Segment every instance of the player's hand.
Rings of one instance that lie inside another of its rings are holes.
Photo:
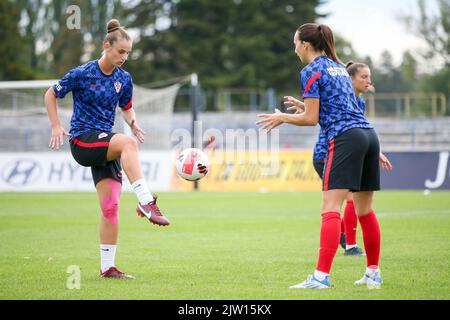
[[[281,119],[282,114],[279,109],[275,109],[275,113],[271,114],[259,114],[258,117],[262,118],[266,118],[263,120],[261,120],[255,123],[258,125],[264,125],[260,128],[263,130],[267,130],[268,133],[273,129],[277,127],[283,123]]]
[[[301,101],[291,96],[284,96],[284,104],[285,106],[289,104],[293,105],[289,107],[288,106],[287,110],[293,110],[297,111],[294,113],[299,113],[304,112],[305,108],[304,102]]]
[[[207,167],[200,164],[198,164],[198,171],[202,174],[207,175],[208,171]]]
[[[388,171],[392,171],[393,167],[389,160],[384,154],[380,152],[379,160],[380,164],[381,167]]]
[[[130,126],[133,134],[138,140],[141,144],[142,143],[145,141],[145,133],[137,124],[135,120],[133,120]]]
[[[52,134],[49,145],[49,148],[58,150],[63,144],[64,142],[64,136],[70,136],[70,133],[66,132],[62,126],[58,125],[59,126],[52,127]]]

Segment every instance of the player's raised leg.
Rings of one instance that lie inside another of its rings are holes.
[[[120,201],[121,185],[119,182],[112,179],[103,179],[96,184],[96,188],[99,199],[101,209],[100,234],[100,245],[101,267],[100,276],[106,278],[134,279],[132,275],[127,275],[117,269],[115,265],[115,256],[117,245],[119,225],[119,205]]]
[[[153,197],[144,178],[141,167],[137,143],[134,138],[121,134],[115,134],[111,139],[109,144],[107,156],[108,161],[120,158],[122,166],[138,199],[139,202],[136,210],[139,215],[147,218],[154,224],[165,226],[170,224],[170,222],[161,212],[156,203],[157,199]]]

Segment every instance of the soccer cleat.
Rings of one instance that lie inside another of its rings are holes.
[[[354,282],[355,285],[366,285],[368,289],[380,289],[383,282],[381,277],[380,272],[374,272],[370,274],[366,273],[364,275],[361,279]]]
[[[340,239],[340,244],[343,249],[346,249],[346,242],[345,233],[343,232],[341,232]]]
[[[170,221],[162,214],[156,203],[157,199],[157,197],[155,197],[153,201],[145,205],[138,203],[138,205],[136,209],[137,214],[142,217],[146,217],[151,222],[156,225],[165,226],[169,225]]]
[[[117,269],[116,267],[110,267],[109,269],[104,272],[101,272],[100,270],[100,276],[103,278],[113,278],[131,280],[136,278],[134,276],[125,274]]]
[[[313,276],[315,275],[309,275],[306,280],[298,284],[288,287],[291,289],[327,289],[331,288],[330,283],[329,276],[325,276],[327,277],[322,281],[320,281]]]
[[[366,273],[361,279],[354,282],[355,285],[363,285],[367,284],[367,280],[369,277],[370,276]]]
[[[355,247],[345,250],[344,255],[347,256],[364,256],[366,255],[364,251],[358,247]]]

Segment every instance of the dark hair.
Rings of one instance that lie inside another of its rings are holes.
[[[107,24],[107,33],[104,40],[104,43],[108,42],[112,44],[120,39],[132,40],[131,39],[131,38],[127,31],[121,26],[119,21],[116,19],[111,19]]]
[[[354,76],[358,71],[361,68],[368,68],[368,66],[366,64],[362,63],[356,63],[352,61],[349,61],[346,65],[347,72],[348,72],[350,76]]]
[[[315,50],[320,51],[324,51],[329,58],[338,63],[342,63],[341,62],[336,53],[335,42],[333,33],[330,27],[326,25],[322,24],[321,25],[314,23],[307,23],[300,26],[297,30],[299,33],[299,41],[309,42]]]

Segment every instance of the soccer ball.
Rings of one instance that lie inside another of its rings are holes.
[[[182,151],[178,156],[176,160],[176,166],[177,174],[182,178],[189,181],[196,181],[201,179],[207,175],[209,171],[209,162],[207,157],[205,153],[199,149],[195,148],[190,148]]]

